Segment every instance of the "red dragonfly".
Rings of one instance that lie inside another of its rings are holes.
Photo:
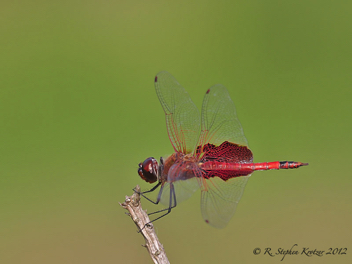
[[[175,152],[166,159],[160,158],[160,164],[152,157],[147,158],[144,162],[139,164],[138,173],[143,180],[150,183],[158,182],[151,190],[141,193],[145,198],[156,204],[160,202],[167,205],[167,208],[150,214],[165,212],[161,216],[153,220],[154,221],[168,214],[177,204],[191,196],[199,187],[201,191],[201,210],[203,218],[210,225],[219,228],[225,227],[235,212],[238,203],[243,193],[246,183],[253,172],[259,170],[286,169],[298,168],[309,164],[290,161],[253,163],[253,155],[248,146],[247,140],[244,135],[242,127],[237,117],[235,107],[226,88],[220,84],[215,85],[206,91],[203,102],[201,115],[187,92],[170,73],[164,71],[157,74],[155,78],[155,90],[165,113],[168,135]],[[156,190],[160,185],[160,190],[155,202],[147,198],[143,194]]]

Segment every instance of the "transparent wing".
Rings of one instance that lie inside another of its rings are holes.
[[[203,100],[201,119],[201,134],[197,146],[203,147],[207,142],[217,146],[226,141],[244,146],[248,146],[248,142],[244,135],[242,127],[237,116],[235,106],[229,95],[227,90],[222,84],[218,84],[211,87],[206,93]]]
[[[221,179],[217,177],[212,178],[207,180],[203,179],[202,189],[201,196],[201,208],[202,216],[205,222],[216,228],[224,228],[232,217],[236,211],[237,205],[241,198],[245,187],[247,182],[250,175],[229,179],[226,182]]]
[[[200,131],[200,115],[197,108],[186,91],[171,74],[165,71],[162,71],[155,76],[155,89],[161,104],[165,113],[167,130],[168,132],[169,138],[176,152],[190,153],[194,150]]]
[[[227,90],[222,84],[218,84],[211,87],[205,94],[202,107],[201,122],[201,134],[197,146],[197,154],[201,156],[202,162],[208,160],[215,160],[225,162],[252,162],[253,157],[251,151],[247,148],[248,144],[247,140],[244,135],[242,127],[237,116],[235,106],[229,95]],[[227,171],[214,171],[201,171],[197,178],[200,179],[201,191],[201,208],[203,219],[212,226],[219,228],[225,227],[235,212],[238,203],[241,198],[248,179],[250,175],[235,177],[234,173]]]
[[[186,200],[190,198],[193,194],[195,192],[200,188],[198,183],[196,179],[194,178],[192,179],[185,180],[183,181],[179,181],[173,182],[174,187],[175,191],[176,201],[177,205]],[[164,188],[162,193],[160,202],[164,205],[169,206],[170,194],[170,184],[171,183],[167,182],[164,184]]]
[[[174,185],[175,194],[176,198],[176,203],[178,204],[183,201],[191,197],[195,191],[197,191],[200,187],[199,183],[194,173],[195,170],[200,170],[196,163],[187,163],[187,169],[184,162],[179,162],[171,166],[168,173],[168,180],[164,185],[164,189],[161,198],[161,203],[165,205],[169,205],[170,193],[170,182]]]

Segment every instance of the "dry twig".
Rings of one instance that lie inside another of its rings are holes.
[[[126,196],[125,202],[120,205],[129,211],[129,214],[137,226],[139,231],[143,236],[146,242],[145,246],[147,249],[154,263],[160,264],[164,264],[169,263],[166,254],[162,245],[159,241],[156,234],[152,222],[151,224],[148,216],[141,206],[139,191],[140,193],[140,187],[137,185],[135,189],[137,191],[131,196]]]

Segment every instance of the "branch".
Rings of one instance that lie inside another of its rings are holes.
[[[131,196],[126,196],[125,202],[120,205],[129,211],[129,214],[137,226],[140,232],[143,236],[145,240],[146,244],[144,245],[147,249],[154,263],[159,264],[169,264],[166,254],[162,245],[159,241],[156,234],[152,222],[151,224],[148,216],[141,206],[140,197],[140,187],[137,185],[135,189],[137,191]]]

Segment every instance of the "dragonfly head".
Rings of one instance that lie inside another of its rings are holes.
[[[142,179],[146,181],[146,182],[153,183],[160,179],[158,179],[158,170],[159,166],[157,160],[152,157],[148,157],[143,163],[139,163],[139,166],[138,173]]]

